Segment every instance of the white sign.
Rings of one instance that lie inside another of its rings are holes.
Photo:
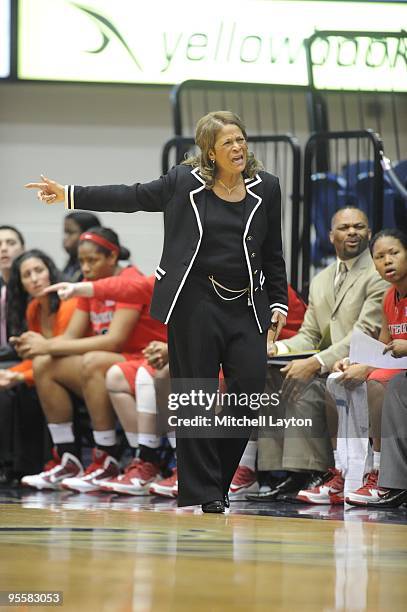
[[[0,0],[0,78],[7,78],[10,74],[10,32],[11,28],[10,21],[10,0]]]
[[[349,358],[352,363],[359,363],[378,368],[393,369],[407,369],[407,357],[395,358],[390,353],[382,354],[385,347],[383,343],[378,341],[358,330],[354,330],[351,337],[350,352]]]
[[[407,32],[403,37],[394,36],[380,37],[358,36],[349,38],[337,35],[314,40],[311,47],[311,54],[313,66],[313,78],[315,87],[321,89],[379,90],[384,91],[407,91]]]
[[[308,81],[303,41],[317,29],[397,31],[407,26],[407,5],[381,3],[300,1],[283,2],[271,0],[206,0],[198,4],[187,0],[151,0],[144,2],[136,0],[19,0],[19,56],[18,77],[24,79],[101,82],[172,84],[192,79],[297,85],[307,85]],[[388,78],[407,90],[406,66],[397,63],[397,77]],[[383,89],[381,81],[376,79],[374,70],[361,65],[357,68],[369,71],[370,89]]]

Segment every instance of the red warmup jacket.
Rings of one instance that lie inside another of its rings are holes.
[[[126,348],[122,352],[138,352],[143,349],[153,340],[158,340],[163,342],[167,342],[167,329],[165,325],[159,321],[152,318],[149,313],[155,280],[155,276],[145,277],[136,271],[132,266],[124,269],[119,275],[98,280],[93,282],[94,293],[94,297],[89,299],[90,302],[95,301],[100,303],[108,301],[113,301],[122,307],[131,304],[135,305],[140,312],[140,317],[134,329],[134,337],[130,342],[132,349]],[[79,298],[79,305],[82,306],[88,298]]]
[[[288,339],[296,334],[302,325],[307,306],[298,295],[292,287],[288,284],[288,313],[287,322],[280,335],[279,340]]]

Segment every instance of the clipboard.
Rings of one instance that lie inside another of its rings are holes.
[[[295,352],[274,356],[267,359],[267,365],[284,366],[293,361],[297,359],[304,359],[312,356],[320,352],[319,350],[307,350],[309,351],[304,351],[293,353]]]

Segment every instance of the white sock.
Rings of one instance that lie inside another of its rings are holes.
[[[115,430],[95,431],[94,429],[93,435],[96,445],[101,446],[114,446],[116,443],[116,434]]]
[[[334,459],[335,467],[337,470],[342,471],[341,463],[340,462],[340,457],[338,456],[338,452],[335,448],[335,450],[333,450]]]
[[[246,448],[242,457],[239,464],[241,466],[245,466],[249,468],[253,471],[255,471],[255,464],[257,452],[257,441],[248,441]]]
[[[126,431],[125,434],[127,440],[130,447],[134,449],[138,447],[138,435],[137,433],[129,432]]]
[[[150,448],[158,448],[160,445],[160,438],[154,434],[139,433],[138,436],[138,444],[146,446]]]
[[[380,451],[373,451],[373,468],[376,472],[377,471],[380,469]]]
[[[168,440],[171,447],[174,451],[176,448],[176,441],[175,432],[168,432],[167,435]]]
[[[73,443],[75,440],[73,430],[73,424],[74,423],[70,422],[56,424],[50,423],[48,425],[53,444],[56,445],[66,443]]]

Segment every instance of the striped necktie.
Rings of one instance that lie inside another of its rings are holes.
[[[344,262],[340,262],[338,272],[335,279],[334,288],[334,293],[335,299],[336,299],[345,280],[347,275],[348,271],[346,264]]]

